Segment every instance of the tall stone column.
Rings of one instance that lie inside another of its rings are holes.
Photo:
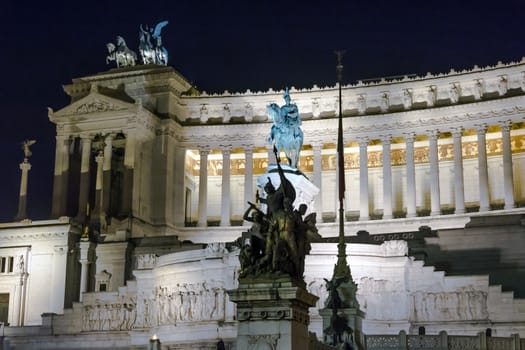
[[[84,220],[86,216],[86,212],[89,198],[89,188],[90,180],[89,176],[91,151],[91,143],[92,141],[90,136],[83,135],[81,138],[81,151],[82,153],[81,160],[80,178],[79,193],[78,212],[77,216],[80,221]]]
[[[135,159],[136,137],[136,130],[126,130],[126,138],[124,160],[124,172],[125,170],[123,181],[121,211],[120,215],[134,215],[139,213],[133,213],[133,197],[134,177]],[[134,209],[138,211],[138,208]]]
[[[319,193],[315,197],[314,201],[315,205],[316,219],[319,223],[323,222],[323,217],[322,188],[322,149],[323,145],[319,142],[312,145],[313,151],[313,182],[315,186],[319,189]]]
[[[383,150],[383,215],[383,219],[390,219],[393,217],[392,210],[392,180],[391,157],[391,135],[385,135],[381,138]]]
[[[113,150],[112,143],[114,136],[113,134],[108,134],[105,138],[105,144],[103,152],[104,160],[103,167],[103,171],[102,200],[101,215],[105,216],[109,213],[109,209],[111,190],[111,172],[112,156]]]
[[[488,127],[485,123],[480,125],[476,126],[477,137],[478,143],[478,160],[479,182],[480,212],[486,211],[490,210],[489,198],[488,177],[488,168],[486,146],[486,134]]]
[[[18,304],[19,309],[18,320],[18,326],[24,326],[26,303],[27,285],[28,273],[24,271],[20,271],[20,288]]]
[[[209,151],[209,148],[200,148],[199,151],[200,159],[199,182],[199,192],[198,215],[198,219],[197,226],[202,227],[207,227],[207,167]]]
[[[245,150],[245,170],[244,179],[245,183],[244,192],[244,204],[246,205],[248,201],[254,201],[253,184],[253,168],[254,164],[253,159],[253,155],[254,149],[253,145],[245,145],[244,152]]]
[[[222,151],[223,164],[222,167],[222,180],[221,203],[221,219],[220,226],[230,226],[231,195],[230,186],[230,176],[231,154],[231,146],[230,145],[226,146],[223,146]]]
[[[455,214],[460,214],[465,212],[464,193],[464,178],[463,167],[462,144],[462,138],[463,128],[459,127],[452,130],[453,139],[454,165],[454,175],[455,209]]]
[[[272,164],[276,164],[276,161],[275,156],[273,150],[273,145],[269,144],[266,145],[267,151],[267,153],[268,165]],[[278,152],[280,152],[279,149]]]
[[[28,173],[31,168],[31,164],[28,162],[28,158],[25,158],[23,162],[19,165],[22,172],[21,175],[20,191],[19,195],[19,199],[18,212],[15,220],[19,221],[27,218],[27,214],[26,210],[27,206],[27,191],[28,177]]]
[[[368,159],[367,148],[369,141],[368,137],[363,137],[358,140],[359,144],[360,154],[360,209],[360,214],[359,221],[370,220],[369,213],[369,209],[368,176]]]
[[[405,134],[406,150],[406,163],[407,199],[406,208],[407,212],[406,217],[414,217],[417,215],[416,210],[416,204],[415,181],[415,168],[414,151],[415,133],[412,132]]]
[[[69,137],[61,135],[56,137],[55,169],[54,172],[53,195],[51,215],[52,218],[56,218],[67,215],[67,199],[69,171],[69,153],[70,141]]]
[[[103,151],[99,149],[99,152],[95,158],[97,166],[96,172],[95,193],[95,202],[93,208],[92,214],[92,218],[98,220],[101,214],[102,203],[103,189],[103,172],[104,158]]]
[[[504,209],[511,209],[515,207],[514,189],[513,174],[513,166],[510,131],[513,123],[509,120],[500,123],[501,130],[502,136],[503,158],[503,179],[504,183],[505,203]]]
[[[179,146],[175,146],[174,157],[175,155],[174,166],[174,185],[174,219],[175,225],[182,227],[185,225],[185,220],[187,205],[186,201],[185,170],[186,152],[186,148]]]
[[[439,170],[438,145],[439,130],[432,130],[428,132],[429,144],[429,150],[430,172],[431,212],[431,216],[440,215],[441,213],[440,204],[441,206],[440,199]]]
[[[93,244],[89,240],[87,237],[82,237],[80,242],[78,244],[80,253],[79,262],[81,265],[80,288],[79,298],[79,302],[82,302],[83,298],[83,294],[87,292],[88,290],[89,266],[91,262],[92,252],[93,248]]]

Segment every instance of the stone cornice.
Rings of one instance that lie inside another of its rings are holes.
[[[494,126],[504,120],[523,121],[525,113],[525,95],[507,98],[459,105],[433,108],[394,113],[352,117],[345,117],[343,121],[345,140],[349,141],[364,136],[374,139],[379,139],[386,133],[396,137],[403,137],[408,129],[419,134],[425,134],[430,130],[436,129],[442,132],[450,131],[454,128],[461,127],[466,129],[473,128],[478,124],[483,122]],[[188,148],[201,144],[206,144],[213,148],[225,143],[229,143],[240,148],[245,140],[260,140],[260,144],[255,146],[264,146],[264,141],[270,132],[271,122],[266,123],[208,125],[177,127],[177,139]],[[326,143],[335,143],[335,137],[337,130],[337,117],[327,119],[312,119],[303,121],[302,128],[305,135],[305,145],[317,142]]]
[[[368,115],[381,113],[427,109],[447,105],[454,106],[477,101],[511,96],[525,93],[525,61],[506,65],[500,64],[482,69],[476,67],[471,70],[459,72],[452,71],[448,74],[428,75],[423,77],[398,79],[389,81],[383,80],[376,83],[348,85],[343,87],[343,109],[345,115]],[[192,120],[196,119],[205,124],[212,118],[221,119],[224,124],[234,122],[233,117],[245,117],[244,122],[258,122],[266,120],[266,107],[269,103],[282,101],[282,91],[253,92],[249,91],[234,94],[227,92],[220,94],[182,97],[182,103],[188,109],[184,120]],[[293,102],[297,104],[304,120],[328,117],[335,115],[337,108],[337,87],[320,88],[315,86],[311,89],[291,89]]]

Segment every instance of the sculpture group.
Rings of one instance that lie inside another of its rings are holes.
[[[140,43],[139,44],[140,60],[142,64],[146,64],[167,65],[168,59],[168,53],[166,49],[162,44],[161,31],[168,23],[168,21],[161,21],[154,27],[144,26],[146,27],[140,26],[139,38]],[[110,61],[115,61],[117,68],[126,67],[131,67],[136,65],[138,61],[137,54],[127,46],[123,37],[117,35],[116,40],[116,44],[108,43],[107,47],[109,54],[106,58],[106,62],[108,65]]]
[[[249,206],[244,215],[244,219],[253,223],[252,227],[241,238],[241,251],[239,257],[241,265],[240,277],[255,276],[270,274],[286,274],[298,279],[302,280],[304,271],[304,257],[310,250],[310,241],[319,237],[315,226],[316,220],[315,213],[305,215],[307,208],[306,204],[302,204],[295,210],[293,204],[296,197],[296,190],[284,174],[276,146],[274,152],[277,162],[277,167],[281,183],[277,190],[269,177],[264,189],[266,194],[265,198],[256,197],[260,202],[266,205],[267,209],[266,214],[254,204],[249,202]]]

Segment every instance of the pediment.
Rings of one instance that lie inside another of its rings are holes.
[[[98,92],[91,92],[90,94],[51,114],[56,117],[74,116],[99,113],[130,110],[134,108],[135,104],[127,102],[111,97],[102,94]]]

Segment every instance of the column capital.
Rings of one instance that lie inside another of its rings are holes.
[[[381,134],[380,139],[383,145],[390,145],[392,140],[392,135],[390,134],[386,134],[388,135],[382,135]]]
[[[430,140],[436,141],[438,138],[440,134],[440,131],[438,129],[432,129],[434,130],[429,130],[428,129],[427,134]]]
[[[323,148],[324,144],[322,141],[312,141],[311,144],[313,151],[319,151]]]
[[[488,125],[484,123],[483,124],[479,124],[475,126],[476,131],[479,136],[485,135],[488,129]]]
[[[505,120],[503,121],[499,121],[498,123],[500,127],[502,132],[509,132],[511,129],[512,125],[512,121],[510,120]]]
[[[96,163],[101,164],[104,162],[104,157],[103,153],[98,153],[100,154],[96,155],[95,159]]]
[[[89,134],[80,134],[79,137],[80,137],[82,142],[84,143],[86,142],[90,142],[92,141],[93,135]]]
[[[29,162],[25,161],[21,163],[20,162],[19,166],[22,171],[29,171],[31,168],[31,164]]]
[[[115,137],[116,136],[115,133],[111,132],[111,133],[106,134],[104,138],[104,140],[106,143],[111,142],[112,142],[112,141]]]
[[[243,147],[245,154],[248,153],[253,153],[255,148],[255,145],[252,143],[244,143],[240,145]]]
[[[208,146],[200,146],[198,147],[199,155],[202,156],[206,156],[210,154],[211,148]]]
[[[219,146],[223,155],[230,155],[232,151],[233,148],[231,144],[227,144],[229,145],[221,145]]]
[[[461,138],[463,134],[464,128],[460,126],[461,127],[456,127],[451,129],[451,132],[454,138]]]
[[[407,132],[409,133],[404,133],[405,142],[408,143],[413,144],[415,140],[416,136],[417,135],[413,132]]]
[[[369,138],[365,136],[366,137],[362,137],[358,138],[358,143],[361,149],[362,148],[366,148],[369,144]]]

